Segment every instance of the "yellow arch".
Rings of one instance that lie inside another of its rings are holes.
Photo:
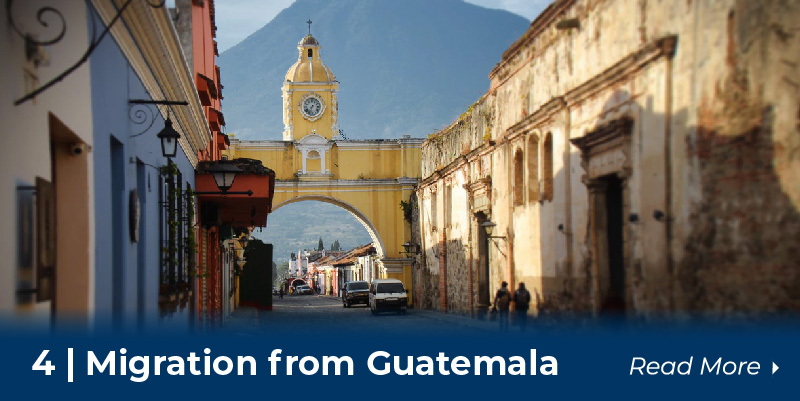
[[[250,141],[231,140],[231,146],[224,152],[228,159],[247,158],[259,160],[274,171],[276,180],[273,201],[273,211],[285,205],[306,200],[314,200],[336,205],[350,212],[367,229],[376,249],[379,278],[399,278],[411,289],[413,257],[405,253],[402,244],[411,239],[411,226],[405,221],[401,201],[408,201],[420,176],[422,139],[406,137],[394,140],[330,140],[313,132],[305,134],[301,139],[289,141],[258,140]],[[324,132],[324,125],[318,124],[317,131]]]

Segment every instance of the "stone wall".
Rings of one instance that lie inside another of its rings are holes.
[[[694,168],[693,175],[701,195],[688,209],[691,225],[687,231],[677,276],[681,290],[680,307],[688,311],[703,310],[732,313],[797,311],[800,307],[800,196],[800,152],[800,67],[800,42],[795,34],[788,33],[796,23],[800,5],[787,3],[757,6],[743,2],[734,2],[723,19],[724,64],[717,72],[713,90],[703,92],[699,106],[696,133],[683,144]]]
[[[622,0],[563,0],[554,2],[531,25],[527,33],[504,52],[502,61],[490,72],[491,89],[450,126],[432,135],[423,145],[419,229],[423,250],[419,270],[429,272],[431,295],[440,289],[432,308],[473,313],[480,297],[478,290],[487,279],[492,293],[504,279],[514,286],[523,281],[535,296],[533,313],[601,313],[612,311],[641,316],[695,314],[736,315],[800,309],[800,216],[800,37],[792,30],[800,14],[800,4],[788,2],[709,1],[636,3]],[[479,249],[479,219],[486,217],[496,224],[486,252]],[[483,259],[489,258],[489,279],[478,274]],[[609,196],[619,188],[619,200]]]
[[[414,260],[412,274],[412,283],[415,302],[415,307],[425,309],[435,309],[439,304],[439,290],[438,288],[439,278],[438,274],[432,274],[428,265],[425,261],[426,257],[426,253],[424,252],[414,256]],[[412,205],[411,224],[411,237],[410,242],[413,244],[421,244],[420,205],[417,195],[413,193],[409,201]]]

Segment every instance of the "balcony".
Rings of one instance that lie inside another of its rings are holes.
[[[202,74],[198,73],[195,78],[195,84],[197,88],[199,97],[202,105],[205,106],[212,106],[212,99],[217,99],[218,95],[216,86],[213,80],[209,78]]]
[[[224,115],[219,111],[211,107],[208,111],[208,116],[209,126],[212,130],[217,132],[221,131],[221,127],[225,125]]]

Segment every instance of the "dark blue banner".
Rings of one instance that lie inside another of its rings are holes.
[[[492,397],[624,398],[691,399],[754,399],[794,398],[800,353],[798,323],[774,323],[766,324],[670,325],[558,326],[521,333],[477,332],[473,330],[372,332],[295,329],[277,329],[270,333],[257,335],[225,330],[209,334],[111,335],[33,334],[18,331],[2,334],[2,371],[4,399],[66,397],[129,399],[181,397],[274,398],[310,398],[400,400],[441,397],[473,399]]]

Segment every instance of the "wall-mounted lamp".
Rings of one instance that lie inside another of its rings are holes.
[[[659,210],[654,210],[653,214],[653,218],[657,220],[658,221],[663,221],[665,218],[665,214],[663,211]]]
[[[129,103],[131,110],[130,118],[132,123],[139,126],[146,126],[143,131],[137,133],[131,136],[135,137],[146,133],[156,120],[156,117],[160,117],[160,113],[155,112],[149,107],[153,105],[160,110],[159,106],[188,106],[188,101],[163,100],[141,99],[131,99]],[[178,147],[178,142],[180,135],[175,129],[168,113],[164,123],[164,127],[157,135],[161,142],[162,155],[169,159],[176,156]],[[144,109],[134,107],[139,105],[145,105]]]
[[[173,127],[171,120],[168,117],[165,121],[165,126],[157,136],[161,140],[162,155],[167,158],[175,157],[177,152],[178,142],[180,135]]]
[[[211,173],[218,188],[223,192],[227,192],[232,186],[237,174],[243,170],[231,164],[225,163],[217,163],[209,168],[207,171]]]
[[[491,235],[493,230],[496,226],[496,224],[490,220],[488,218],[486,221],[480,224],[480,228],[481,227],[485,230],[487,234],[487,238],[492,239],[490,238],[505,239],[507,238],[504,236],[493,236]]]
[[[419,254],[420,252],[420,245],[416,244],[412,244],[410,241],[405,243],[401,246],[403,246],[405,250],[403,253],[408,254]]]
[[[239,194],[245,194],[249,196],[253,195],[253,190],[243,191],[235,191],[237,192],[228,191],[232,186],[237,174],[244,171],[232,164],[226,163],[217,163],[205,170],[213,175],[215,183],[220,190],[220,192],[194,192],[198,195],[216,195]]]
[[[635,213],[630,213],[628,217],[628,221],[631,223],[635,223],[639,222],[639,215]]]

